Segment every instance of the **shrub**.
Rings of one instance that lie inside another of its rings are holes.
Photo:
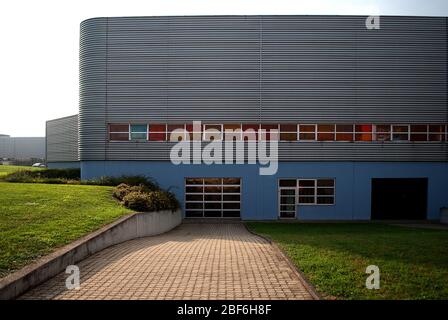
[[[130,186],[122,184],[115,188],[114,193],[114,197],[122,200],[123,205],[130,209],[138,211],[152,211],[169,210],[174,211],[178,209],[180,205],[174,194],[170,192],[162,190],[152,191],[145,189],[145,186]]]
[[[128,208],[132,210],[139,211],[149,211],[149,204],[150,202],[148,193],[146,193],[134,191],[135,192],[130,192],[126,195],[124,196],[123,200],[123,204]]]
[[[113,192],[113,196],[121,201],[122,201],[125,196],[131,192],[139,192],[146,193],[151,192],[151,189],[144,185],[132,186],[130,186],[124,183],[121,183],[115,188]]]

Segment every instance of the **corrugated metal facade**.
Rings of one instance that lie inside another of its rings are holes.
[[[168,160],[170,144],[161,142],[107,142],[107,123],[152,122],[182,123],[198,120],[214,123],[250,122],[279,123],[295,122],[300,123],[434,123],[447,122],[447,18],[419,17],[381,17],[381,30],[366,30],[365,17],[359,16],[186,16],[182,17],[140,17],[96,18],[84,21],[81,25],[80,62],[80,160]],[[323,160],[412,161],[446,161],[448,153],[446,143],[376,143],[322,143],[280,142],[278,159],[285,161]]]
[[[18,137],[0,136],[0,158],[10,158],[20,160],[27,160],[33,158],[40,159],[44,159],[45,155],[45,137]]]
[[[79,157],[78,156],[78,115],[70,116],[47,121],[46,124],[46,156],[47,162],[69,162],[78,161]]]

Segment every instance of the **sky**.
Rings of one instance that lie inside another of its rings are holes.
[[[1,1],[0,8],[0,76],[0,133],[20,137],[45,135],[45,121],[78,113],[79,95],[79,24],[84,19],[101,16],[207,15],[310,14],[363,15],[407,15],[448,16],[448,0],[281,0],[109,0],[15,0],[13,1]]]

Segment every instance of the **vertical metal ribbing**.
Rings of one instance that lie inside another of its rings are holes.
[[[108,57],[109,53],[108,52],[108,44],[109,40],[108,36],[109,32],[109,18],[106,18],[105,43],[105,110],[104,127],[106,128],[105,132],[104,143],[104,160],[108,160],[108,145],[109,147],[108,140],[109,140],[108,135],[108,62],[109,64]]]

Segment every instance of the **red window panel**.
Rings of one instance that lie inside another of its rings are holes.
[[[129,125],[127,124],[110,124],[109,127],[109,139],[112,141],[128,141],[129,139]]]
[[[355,140],[358,141],[372,141],[372,125],[370,124],[361,124],[355,126]]]
[[[410,140],[413,141],[427,141],[428,137],[428,126],[426,125],[411,125],[410,128],[411,133],[410,136]]]
[[[166,125],[164,124],[150,124],[149,127],[149,140],[152,141],[166,141]]]
[[[312,124],[310,125],[306,124],[303,124],[299,125],[299,140],[312,140],[312,141],[316,140],[316,125]]]
[[[129,133],[110,133],[110,140],[113,141],[128,141],[129,139]]]
[[[337,124],[336,127],[336,141],[353,141],[353,125],[351,124]]]
[[[260,127],[260,125],[258,124],[244,124],[242,125],[243,135],[243,140],[258,140],[258,131]]]
[[[278,124],[261,124],[261,129],[264,130],[265,130],[265,135],[260,135],[260,140],[264,140],[268,141],[271,140],[272,135],[273,136],[270,131],[272,130],[276,130],[277,132],[277,136],[276,140],[278,140]]]
[[[333,124],[319,124],[317,128],[318,128],[318,140],[321,141],[334,141],[335,139],[335,125]]]
[[[429,125],[429,141],[445,141],[445,125]]]
[[[280,140],[283,141],[297,141],[297,125],[295,124],[280,124]]]
[[[167,127],[167,140],[170,141],[181,141],[185,139],[184,134],[185,136],[185,125],[183,124],[168,124]],[[176,133],[172,133],[175,131],[176,131]]]

